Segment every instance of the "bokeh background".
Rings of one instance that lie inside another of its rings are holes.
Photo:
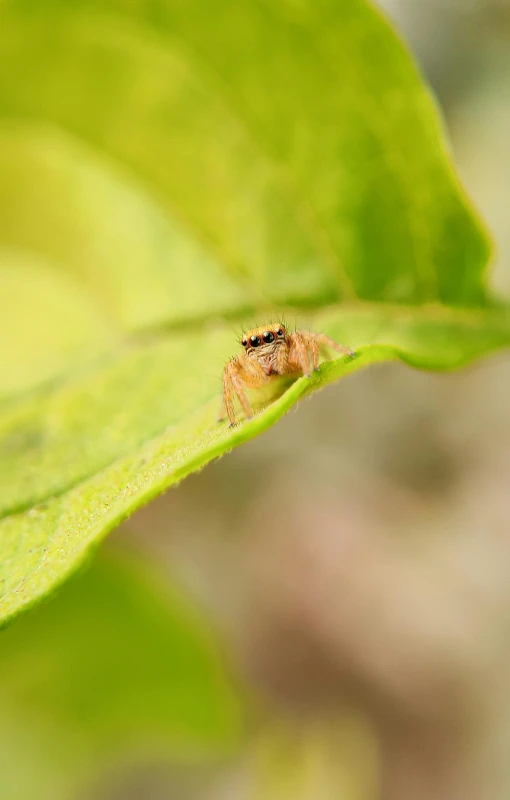
[[[256,792],[260,762],[252,756],[264,738],[277,761],[279,736],[288,737],[307,778],[281,789],[282,797],[410,800],[510,797],[510,357],[502,354],[454,375],[420,374],[400,365],[381,365],[356,374],[299,406],[272,430],[230,454],[141,511],[115,534],[115,546],[135,546],[168,564],[220,626],[237,668],[268,706],[266,718],[240,761],[227,769],[218,789],[198,792],[200,798],[251,798]],[[435,92],[445,116],[460,177],[494,235],[497,251],[490,282],[503,296],[510,296],[510,4],[506,0],[384,0],[381,4],[405,36]]]
[[[422,374],[396,363],[363,370],[301,404],[270,431],[214,463],[133,516],[110,537],[104,549],[157,564],[191,601],[221,643],[226,674],[244,709],[245,723],[241,742],[219,757],[188,761],[158,751],[108,770],[79,793],[81,800],[177,799],[182,800],[427,800],[504,800],[510,796],[510,356],[501,354],[453,375]],[[504,0],[383,0],[381,4],[403,33],[434,90],[446,119],[456,163],[463,181],[494,236],[498,251],[490,278],[492,287],[510,300],[510,4]]]

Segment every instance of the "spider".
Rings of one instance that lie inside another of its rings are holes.
[[[241,343],[245,351],[232,358],[226,365],[223,372],[223,406],[228,416],[231,427],[235,425],[234,396],[236,394],[247,418],[252,417],[253,412],[245,391],[246,388],[258,388],[270,381],[275,376],[292,374],[309,376],[318,369],[319,353],[329,347],[351,357],[355,355],[351,349],[338,343],[324,334],[305,331],[288,332],[283,324],[276,323],[267,326],[254,329],[244,334]]]

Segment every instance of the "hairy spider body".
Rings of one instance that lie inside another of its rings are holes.
[[[253,412],[245,391],[248,388],[259,388],[276,376],[292,374],[310,376],[318,367],[320,354],[328,347],[351,357],[355,356],[351,349],[338,343],[324,334],[305,331],[296,331],[290,334],[283,325],[277,323],[249,331],[243,337],[241,342],[244,351],[230,360],[226,365],[223,372],[223,404],[231,425],[235,425],[234,396],[238,398],[246,416],[251,417]]]

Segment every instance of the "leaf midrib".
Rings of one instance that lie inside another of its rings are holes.
[[[339,311],[339,306],[347,312],[375,313],[380,312],[393,318],[408,318],[420,321],[444,323],[462,322],[476,329],[485,323],[490,322],[510,330],[510,309],[478,309],[456,308],[439,304],[423,306],[388,306],[382,303],[367,302],[351,305],[338,305],[315,307],[313,311],[306,309],[311,314],[326,314]],[[170,431],[178,430],[180,422],[170,426],[166,426],[156,433],[142,440],[133,448],[122,453],[76,480],[70,481],[57,490],[41,496],[36,503],[32,500],[14,505],[4,510],[0,515],[0,522],[22,514],[32,509],[40,507],[52,500],[57,499],[113,466],[135,452],[138,452]],[[184,325],[172,325],[155,330],[142,330],[132,334],[124,344],[129,341],[136,347],[148,347],[170,338],[171,332],[178,333],[198,330],[196,321],[191,320]],[[70,385],[77,380],[83,380],[84,376],[81,371],[70,377],[66,377],[59,383],[53,385],[55,389],[66,384]],[[101,359],[101,367],[97,364],[90,368],[90,374],[94,374],[96,370],[104,366],[106,360],[113,360],[122,348],[113,349],[108,356]],[[394,344],[377,341],[373,343],[377,348],[388,348],[388,352],[400,350]],[[212,397],[191,413],[199,413],[215,399]],[[329,383],[327,379],[315,388],[321,388]],[[202,319],[201,323],[205,332],[207,323]],[[239,433],[242,429],[242,424],[234,432]],[[405,350],[401,350],[401,354],[404,358]]]
[[[212,331],[228,324],[242,325],[248,318],[289,317],[301,314],[308,318],[320,314],[329,314],[341,310],[348,314],[358,313],[363,314],[382,312],[386,317],[397,318],[411,317],[422,320],[444,322],[453,318],[475,325],[488,318],[506,317],[510,312],[510,305],[489,302],[485,307],[452,306],[437,302],[416,305],[360,300],[350,303],[338,303],[320,304],[314,299],[308,303],[303,301],[290,305],[269,303],[262,305],[250,305],[223,312],[213,312],[196,317],[191,316],[174,320],[163,321],[119,333],[119,337],[110,348],[90,357],[84,369],[83,363],[75,370],[57,374],[41,383],[32,385],[25,390],[0,395],[0,416],[4,409],[10,411],[31,400],[36,396],[83,378],[85,374],[93,372],[113,359],[115,355],[128,347],[148,346],[152,343],[156,344],[173,335]],[[79,352],[86,352],[84,346]]]

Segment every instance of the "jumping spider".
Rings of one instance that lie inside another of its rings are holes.
[[[327,346],[353,358],[354,353],[351,349],[338,343],[324,334],[305,331],[288,332],[282,324],[277,323],[249,331],[243,337],[241,343],[245,351],[233,358],[226,364],[223,373],[223,405],[230,422],[230,426],[235,426],[234,395],[237,395],[246,416],[251,417],[253,412],[245,391],[246,388],[259,388],[276,376],[292,374],[310,377],[312,372],[318,369],[320,351],[327,357],[324,351]]]

